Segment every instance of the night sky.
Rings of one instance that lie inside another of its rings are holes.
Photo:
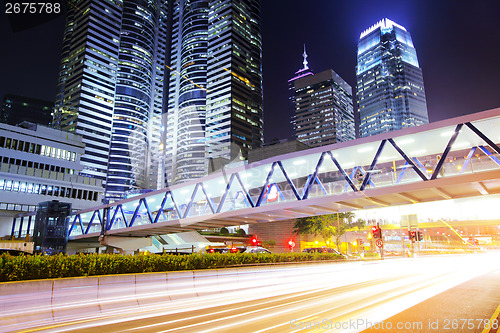
[[[306,44],[309,66],[315,73],[332,68],[354,88],[357,43],[361,32],[385,17],[405,27],[410,33],[417,51],[418,60],[423,71],[429,116],[431,122],[474,112],[500,107],[500,7],[500,1],[494,0],[463,1],[457,0],[383,0],[377,1],[343,0],[261,0],[263,25],[263,59],[265,130],[266,143],[272,139],[291,137],[292,131],[289,121],[290,111],[287,82],[302,65],[303,44]],[[0,18],[0,99],[6,92],[54,101],[64,25],[64,19],[60,17],[37,27],[13,33],[3,9]]]

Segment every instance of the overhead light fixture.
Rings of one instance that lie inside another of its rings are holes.
[[[360,148],[356,151],[359,153],[361,153],[371,151],[373,150],[373,147],[364,147]]]
[[[410,138],[406,139],[404,139],[400,141],[396,141],[396,143],[399,147],[400,146],[408,144],[416,142],[415,141],[414,139]]]
[[[456,132],[452,131],[447,131],[442,133],[441,132],[441,137],[447,137],[452,135]]]

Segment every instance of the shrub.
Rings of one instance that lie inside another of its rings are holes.
[[[274,254],[262,253],[258,254],[250,253],[220,253],[204,254],[194,253],[187,255],[157,254],[145,255],[89,254],[44,256],[40,255],[26,256],[12,256],[8,254],[0,254],[0,282],[13,281],[99,275],[171,271],[219,268],[249,264],[256,264],[344,259],[343,257],[333,253],[286,253]]]
[[[219,234],[225,235],[229,234],[229,232],[227,228],[223,227],[222,227],[219,232],[221,233]]]
[[[238,229],[237,234],[237,236],[244,237],[246,236],[246,233],[244,229]]]

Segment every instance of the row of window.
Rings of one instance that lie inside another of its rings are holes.
[[[0,163],[2,163],[20,166],[37,169],[45,170],[53,172],[57,172],[71,174],[75,174],[75,169],[66,168],[58,166],[47,164],[30,161],[5,157],[0,156]]]
[[[71,161],[76,161],[77,153],[58,148],[51,147],[43,145],[37,144],[15,139],[0,136],[0,148],[4,148],[16,150],[34,154],[44,156]]]
[[[36,205],[29,205],[10,203],[0,203],[0,210],[18,211],[29,212],[35,211],[37,207]],[[24,221],[27,221],[27,218],[25,218],[26,220]],[[32,222],[33,224],[33,220],[32,218]]]
[[[76,199],[96,201],[98,200],[98,192],[67,187],[48,185],[9,180],[4,179],[0,179],[0,191],[7,191],[34,194],[44,195]]]

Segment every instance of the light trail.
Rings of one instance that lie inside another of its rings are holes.
[[[443,223],[447,226],[461,239],[464,244],[468,244],[468,243],[454,228],[449,224],[448,223],[441,219],[438,220]]]
[[[106,306],[101,311],[92,313],[84,311],[86,304],[71,303],[75,307],[64,317],[58,317],[43,321],[25,321],[17,324],[3,325],[3,320],[7,317],[27,318],[24,310],[13,310],[0,315],[3,331],[44,332],[87,332],[94,329],[103,332],[232,332],[236,330],[243,332],[300,332],[307,323],[328,323],[332,325],[357,320],[367,323],[379,322],[435,295],[471,279],[500,268],[500,264],[493,254],[481,254],[397,259],[371,262],[310,264],[249,269],[234,271],[214,270],[203,273],[197,286],[182,279],[171,279],[169,289],[156,293],[151,290],[165,288],[165,283],[153,283],[144,288],[133,291],[133,295],[122,296],[129,286],[125,283],[114,286],[105,302]],[[334,331],[343,332],[356,332],[360,330],[347,327]],[[315,331],[326,331],[318,326]]]

